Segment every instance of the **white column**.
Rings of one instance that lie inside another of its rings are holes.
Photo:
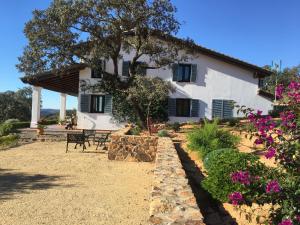
[[[30,127],[33,128],[37,128],[38,122],[40,118],[40,114],[41,96],[41,87],[33,86],[32,91],[33,89],[32,96],[32,105],[31,122]]]
[[[66,96],[67,98],[66,94],[62,93],[60,95],[60,120],[65,120],[66,116]]]

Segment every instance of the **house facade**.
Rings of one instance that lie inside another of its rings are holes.
[[[181,122],[198,121],[204,118],[212,119],[216,117],[221,118],[229,118],[241,116],[237,114],[237,110],[232,107],[233,103],[262,110],[265,115],[272,109],[272,99],[268,96],[262,94],[260,90],[261,81],[263,77],[270,75],[270,72],[259,67],[222,54],[199,46],[195,44],[195,51],[189,53],[183,50],[178,53],[188,56],[183,62],[178,62],[168,66],[156,69],[148,69],[143,72],[145,76],[155,77],[159,77],[166,81],[170,81],[175,88],[175,92],[170,95],[168,101],[168,110],[170,122]],[[78,65],[75,69],[70,70],[68,74],[58,77],[54,80],[54,76],[45,78],[44,74],[30,80],[21,79],[26,83],[36,86],[73,95],[78,97],[77,120],[79,129],[116,130],[124,125],[114,120],[112,113],[113,107],[113,99],[111,95],[94,92],[90,89],[86,89],[84,85],[91,85],[95,84],[101,80],[101,74],[97,74],[89,68],[83,65]],[[128,76],[129,62],[132,59],[134,52],[128,54],[124,52],[118,65],[124,79]],[[110,61],[102,61],[102,69],[109,73],[113,73],[113,63]],[[140,62],[145,63],[151,66],[149,58],[145,56],[139,59]],[[33,116],[37,114],[35,108],[33,103]],[[33,118],[32,128],[36,122],[37,118]],[[64,94],[62,94],[62,108],[64,107],[63,100]],[[69,82],[68,86],[64,85],[67,82]],[[70,83],[71,78],[73,83]]]

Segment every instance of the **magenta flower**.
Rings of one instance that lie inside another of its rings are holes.
[[[275,90],[275,94],[278,99],[281,99],[283,95],[284,88],[283,84],[279,84],[276,88]]]
[[[282,222],[277,225],[293,225],[293,224],[292,220],[288,219],[284,219],[286,220],[282,220]]]
[[[266,186],[266,193],[276,193],[280,192],[281,188],[280,190],[280,186],[277,180],[273,180],[269,182]]]
[[[268,159],[270,159],[274,157],[276,153],[276,149],[273,147],[269,147],[267,152],[265,153],[265,157]]]
[[[229,199],[232,204],[236,206],[237,205],[243,201],[243,197],[241,193],[239,192],[234,192],[229,195]]]
[[[295,219],[299,222],[300,222],[300,215],[296,215]]]
[[[250,175],[248,171],[238,171],[236,172],[235,172],[231,174],[231,178],[232,182],[236,183],[240,183],[246,185],[250,185]]]
[[[263,142],[263,140],[259,138],[254,141],[254,142],[256,145],[264,143]]]

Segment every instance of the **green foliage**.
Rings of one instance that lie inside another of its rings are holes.
[[[24,88],[19,90],[15,92],[11,91],[8,91],[0,93],[0,122],[3,122],[7,120],[12,118],[17,119],[22,121],[26,121],[30,120],[31,114],[31,102],[32,102],[31,98],[32,92],[31,88],[27,87]]]
[[[15,123],[11,123],[13,127],[13,130],[16,131],[18,130],[16,129],[29,128],[30,126],[30,122],[13,122]]]
[[[20,138],[16,135],[6,135],[8,136],[4,136],[0,137],[0,149],[3,148],[11,147],[17,145],[18,142],[18,138]]]
[[[230,177],[231,173],[242,170],[245,171],[251,171],[255,170],[257,172],[254,174],[261,174],[262,171],[257,171],[258,170],[263,167],[258,161],[258,157],[250,154],[241,153],[236,150],[232,149],[220,149],[222,150],[217,150],[208,154],[205,159],[206,163],[205,164],[208,171],[208,176],[203,180],[202,184],[203,188],[207,190],[214,198],[224,202],[228,201],[228,195],[234,190],[243,192],[244,188],[241,184],[237,184],[232,182]]]
[[[169,137],[169,134],[167,130],[159,130],[158,132],[158,136],[161,137]]]
[[[130,135],[140,135],[140,134],[142,130],[139,126],[135,126],[134,128],[130,129],[129,134]]]
[[[236,149],[228,148],[221,148],[223,149],[218,149],[210,152],[204,157],[203,162],[205,169],[208,171],[212,168],[213,164],[213,163],[219,156],[221,154],[224,152],[228,152],[228,154],[233,153],[233,154],[237,151]]]
[[[9,119],[4,122],[5,123],[16,123],[21,122],[17,119]]]
[[[166,45],[165,41],[157,38],[161,35],[166,36],[177,33],[180,25],[174,15],[176,9],[170,0],[159,0],[149,1],[143,0],[113,1],[105,0],[101,1],[87,0],[85,1],[53,1],[47,9],[35,10],[32,18],[26,25],[24,31],[28,40],[28,46],[26,46],[17,66],[20,72],[24,72],[26,76],[33,76],[38,73],[53,70],[60,70],[76,63],[80,63],[78,59],[82,59],[88,67],[98,70],[102,70],[98,59],[103,59],[111,61],[113,65],[112,74],[103,71],[101,82],[86,87],[98,92],[110,93],[114,99],[114,116],[118,121],[141,122],[144,129],[146,126],[146,117],[150,117],[156,121],[167,120],[166,107],[161,107],[166,99],[165,90],[161,96],[158,86],[152,87],[158,79],[138,79],[144,75],[140,72],[152,68],[158,68],[166,66],[179,59],[178,52],[183,46],[171,43]],[[129,71],[126,80],[119,68],[120,58],[132,50],[135,54],[130,58],[126,58],[129,62]],[[141,62],[145,55],[151,60],[151,66]],[[166,90],[166,82],[161,81],[161,87]]]
[[[284,86],[288,86],[288,85],[291,81],[296,79],[300,77],[300,65],[289,68],[284,68],[282,72],[278,72],[275,70],[273,70],[273,74],[269,77],[266,77],[264,83],[266,84],[264,88],[266,90],[274,94],[275,92],[275,88],[277,84],[283,84]]]
[[[40,120],[38,123],[41,125],[51,125],[58,124],[58,119],[47,120],[43,119],[44,120]]]
[[[178,132],[179,131],[181,126],[179,122],[174,122],[174,123],[170,125],[172,129],[176,132]]]
[[[159,78],[155,78],[138,76],[133,83],[133,85],[121,93],[117,93],[113,96],[114,100],[114,110],[113,114],[116,119],[120,121],[127,121],[136,123],[138,122],[144,129],[147,125],[147,118],[151,118],[154,122],[163,122],[168,119],[167,108],[167,100],[169,92],[173,90],[171,84]]]
[[[207,121],[205,121],[203,127],[199,128],[196,128],[188,134],[188,143],[189,141],[188,147],[192,150],[197,151],[202,159],[204,158],[206,154],[214,150],[221,148],[235,148],[238,143],[239,143],[239,138],[233,135],[228,131],[225,131],[220,129],[219,130],[217,125],[218,121],[214,120],[211,124]]]
[[[0,136],[4,136],[8,135],[13,132],[13,125],[10,123],[4,123],[0,124]]]

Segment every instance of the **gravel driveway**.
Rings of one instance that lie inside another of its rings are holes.
[[[64,225],[96,225],[100,224],[111,225],[133,225],[146,224],[149,216],[149,195],[151,187],[153,163],[142,163],[111,161],[107,160],[107,154],[94,152],[95,147],[88,148],[88,153],[82,153],[78,150],[73,150],[65,154],[65,143],[61,142],[47,143],[40,142],[21,146],[5,151],[0,151],[0,225],[35,225],[39,224]]]

